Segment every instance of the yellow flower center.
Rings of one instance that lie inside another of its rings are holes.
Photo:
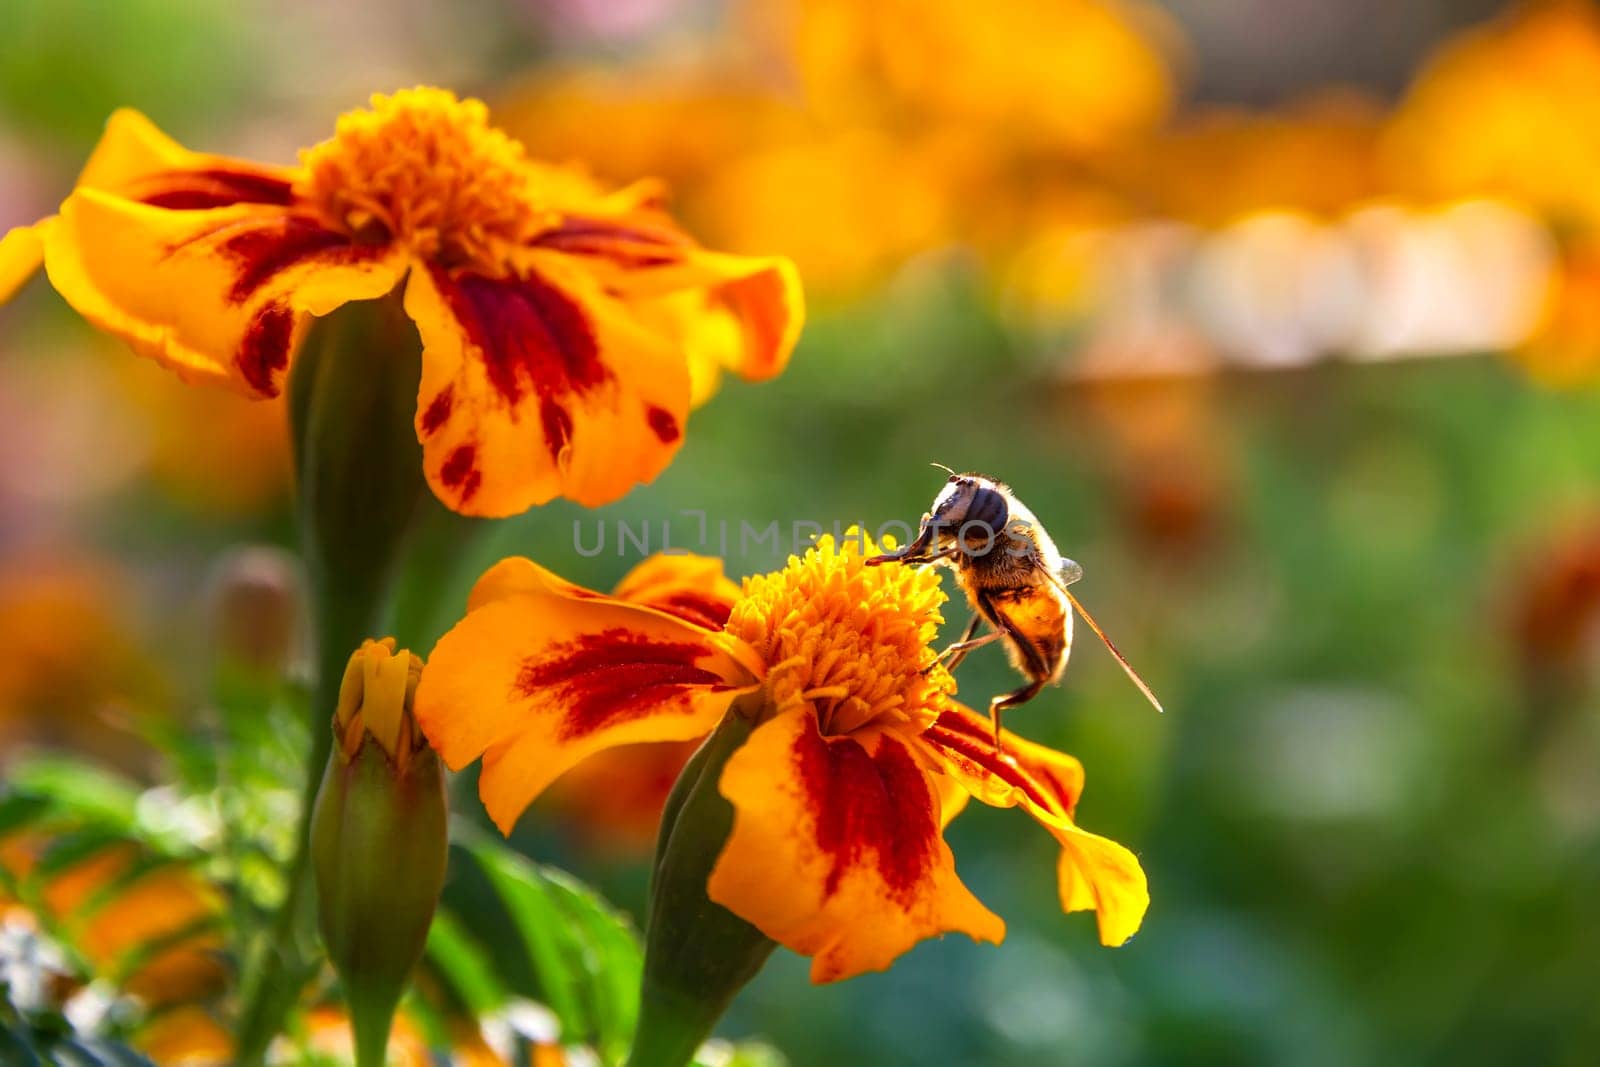
[[[462,100],[443,89],[421,87],[373,97],[371,109],[348,112],[339,118],[334,137],[301,153],[304,174],[296,189],[302,199],[316,206],[329,224],[363,240],[401,242],[417,255],[445,266],[470,265],[493,275],[505,274],[511,253],[556,220],[553,212],[541,207],[536,193],[536,169],[525,159],[523,146],[489,124],[487,108],[479,99]]]
[[[939,609],[946,599],[934,570],[893,565],[867,568],[863,560],[877,551],[869,538],[852,530],[837,544],[829,536],[777,572],[745,579],[742,597],[732,611],[726,630],[759,651],[768,668],[767,691],[771,706],[781,712],[806,701],[814,705],[823,734],[844,734],[870,723],[903,725],[918,732],[930,725],[956,687],[950,673],[934,662],[931,645],[943,620]]]

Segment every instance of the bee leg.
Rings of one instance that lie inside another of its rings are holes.
[[[935,664],[948,655],[951,661],[945,666],[947,670],[953,672],[970,651],[992,643],[1001,639],[1002,635],[998,632],[992,632],[979,638],[958,642],[946,648],[936,657]],[[923,673],[933,669],[931,664]]]
[[[990,704],[990,714],[992,719],[994,744],[997,752],[1003,755],[1000,733],[1000,711],[1023,704],[1034,698],[1044,687],[1047,680],[1040,678],[1010,693],[994,697]]]
[[[998,632],[973,641],[974,636],[982,618],[975,614],[969,622],[962,635],[957,641],[940,652],[936,657],[935,661],[923,670],[924,674],[930,672],[936,665],[947,657],[951,657],[945,668],[952,673],[970,651],[998,638]]]

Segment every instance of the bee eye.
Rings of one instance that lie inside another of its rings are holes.
[[[965,521],[982,523],[996,533],[1003,531],[1009,520],[1009,507],[1003,495],[996,490],[985,487],[977,490],[972,495],[966,510]]]

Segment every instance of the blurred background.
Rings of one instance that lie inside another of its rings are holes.
[[[1141,853],[1154,898],[1143,932],[1120,951],[1099,948],[1090,918],[1058,913],[1052,841],[1015,812],[970,809],[950,831],[962,877],[1010,926],[1001,949],[952,940],[920,946],[888,973],[811,989],[803,961],[780,952],[725,1022],[728,1035],[767,1037],[796,1064],[1591,1063],[1600,1058],[1600,394],[1600,12],[1587,2],[1187,0],[1137,6],[1096,0],[353,0],[9,1],[0,35],[0,230],[53,211],[113,107],[133,105],[191,147],[289,162],[371,92],[427,81],[484,97],[500,123],[542,157],[580,161],[608,181],[663,177],[686,224],[712,248],[792,255],[802,267],[812,314],[790,371],[762,387],[733,382],[695,416],[679,460],[656,482],[597,514],[558,504],[485,528],[465,560],[442,550],[417,571],[395,607],[395,626],[424,650],[459,615],[469,583],[491,560],[516,551],[607,589],[634,560],[573,551],[603,524],[673,521],[674,543],[696,549],[694,508],[728,524],[734,577],[781,564],[772,544],[740,546],[739,523],[915,520],[942,483],[930,460],[1007,479],[1087,573],[1079,592],[1166,703],[1154,716],[1104,652],[1084,636],[1063,683],[1011,717],[1016,730],[1081,756],[1089,773],[1079,821]],[[286,439],[279,407],[190,388],[95,333],[38,282],[0,312],[0,760],[47,749],[85,752],[154,789],[173,773],[147,741],[155,729],[204,721],[218,648],[279,663],[297,647]],[[577,871],[637,915],[656,810],[684,752],[651,748],[582,769],[530,812],[514,840],[533,856]],[[999,654],[980,651],[962,668],[961,693],[975,705],[1012,684]],[[479,817],[468,779],[457,810]]]

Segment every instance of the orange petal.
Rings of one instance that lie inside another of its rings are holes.
[[[11,229],[0,238],[0,303],[6,302],[37,271],[43,260],[43,244],[41,229],[53,225],[54,219],[48,219],[34,226],[22,226]]]
[[[415,697],[416,716],[431,743],[450,767],[458,769],[482,755],[480,794],[492,818],[504,832],[548,784],[586,756],[609,747],[640,742],[689,740],[711,731],[734,698],[754,687],[752,673],[724,649],[721,637],[652,610],[606,598],[575,600],[550,592],[531,592],[490,601],[459,622],[434,648]]]
[[[131,108],[121,108],[112,113],[106,123],[105,130],[78,178],[77,186],[119,191],[129,182],[158,173],[186,168],[192,164],[196,156],[163,133],[143,114]]]
[[[573,598],[604,599],[604,595],[571,582],[525,557],[507,557],[489,568],[475,584],[469,596],[467,608],[469,614],[488,604],[511,597],[528,594],[547,593]]]
[[[571,216],[537,240],[540,246],[580,259],[634,307],[641,320],[667,337],[688,358],[696,373],[696,402],[714,393],[716,370],[729,369],[750,380],[764,380],[782,372],[797,341],[805,312],[798,270],[787,258],[730,255],[699,248],[667,219],[649,208],[636,208],[613,217]]]
[[[813,958],[811,978],[821,984],[884,968],[924,938],[959,930],[980,941],[1000,942],[1005,925],[970,893],[956,875],[953,856],[941,833],[941,799],[930,776],[905,742],[891,732],[870,730],[837,737],[820,736],[814,712],[804,710],[778,716],[759,727],[727,763],[719,787],[735,809],[734,827],[709,880],[709,896],[790,949]]]
[[[1064,847],[1058,863],[1059,892],[1063,911],[1095,910],[1101,944],[1114,947],[1123,944],[1138,931],[1149,904],[1147,879],[1137,858],[1129,849],[1109,839],[1083,831],[1067,820],[1046,826]]]
[[[989,805],[1008,807],[1023,802],[1043,811],[1070,817],[1083,790],[1084,774],[1081,763],[1074,757],[1034,743],[1002,729],[1003,754],[996,750],[990,721],[961,705],[950,705],[919,739],[933,751],[935,757],[971,794]]]
[[[535,253],[517,276],[496,279],[470,272],[415,271],[406,293],[406,308],[422,333],[424,352],[416,425],[429,481],[442,501],[462,513],[489,516],[511,515],[561,495],[590,507],[609,502],[660,473],[680,445],[690,386],[684,360],[636,322],[626,309],[563,256]]]
[[[78,178],[77,188],[93,188],[153,206],[177,210],[203,210],[243,203],[289,206],[293,198],[292,187],[296,173],[293,169],[189,151],[164,134],[142,114],[130,109],[120,109],[109,118],[104,134]]]
[[[226,381],[255,396],[277,395],[291,354],[312,315],[325,314],[346,301],[380,297],[396,285],[407,263],[401,254],[354,244],[277,205],[242,204],[206,211],[165,210],[92,189],[79,189],[63,205],[60,218],[44,230],[45,266],[53,285],[81,315],[190,380]]]
[[[1057,871],[1061,901],[1064,911],[1095,910],[1102,944],[1118,946],[1137,932],[1149,903],[1147,880],[1136,856],[1122,845],[1078,828],[1071,817],[1083,788],[1083,768],[1075,758],[1002,731],[1004,757],[995,751],[989,720],[962,706],[952,705],[918,739],[924,750],[973,796],[996,807],[1019,805],[1031,814],[1063,845]]]
[[[740,594],[740,586],[725,576],[723,562],[719,558],[686,553],[658,553],[643,560],[628,572],[613,590],[616,598],[649,606],[679,617],[692,624],[712,630],[722,630]]]
[[[719,309],[740,326],[744,341],[734,360],[725,362],[726,367],[749,381],[767,380],[783,371],[798,339],[804,316],[804,303],[798,271],[790,260],[776,257],[745,257],[701,251],[693,255],[692,262],[710,276],[709,293]]]

